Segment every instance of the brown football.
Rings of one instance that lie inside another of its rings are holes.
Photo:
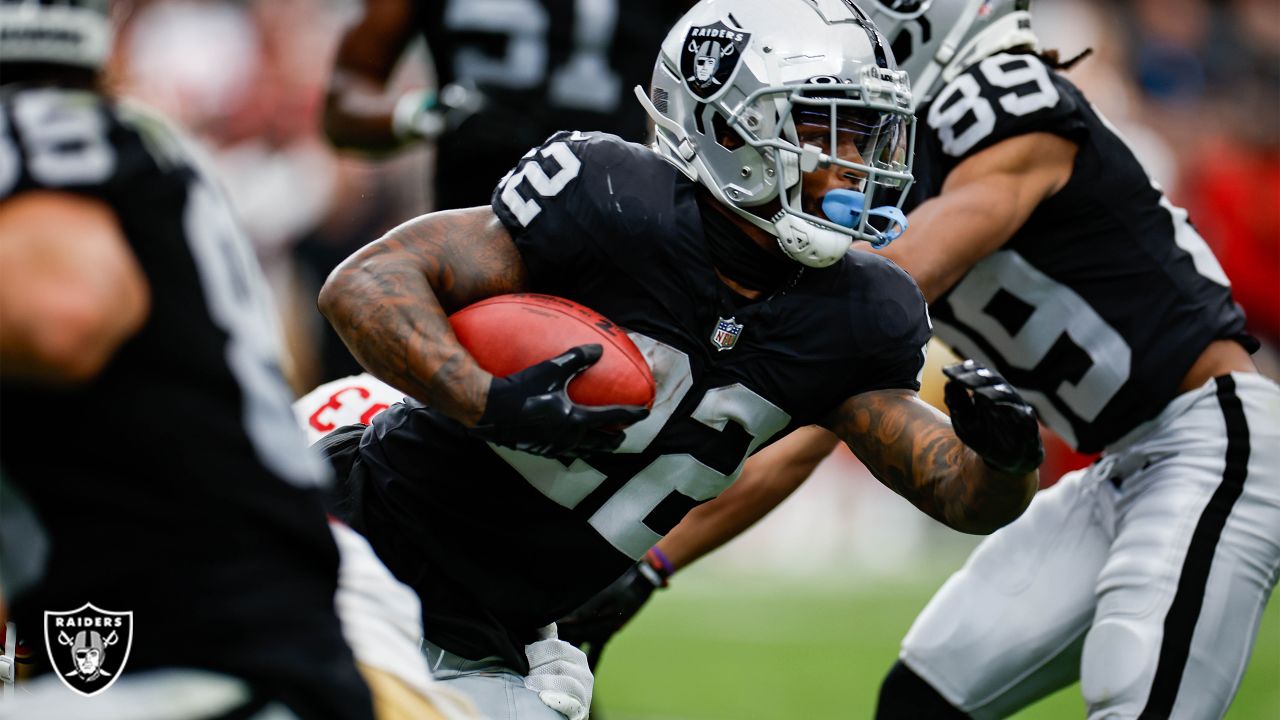
[[[572,380],[568,387],[569,397],[576,402],[587,406],[632,405],[651,407],[655,393],[655,381],[644,357],[622,328],[596,312],[570,300],[542,294],[510,294],[493,297],[466,307],[450,316],[449,320],[459,341],[486,371],[497,376],[506,376],[561,354],[577,345],[598,344],[604,349],[600,360]]]

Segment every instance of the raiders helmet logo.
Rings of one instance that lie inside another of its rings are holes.
[[[86,697],[98,694],[112,685],[123,669],[131,648],[133,612],[106,611],[87,603],[76,610],[60,612],[47,611],[43,614],[46,646],[51,665],[64,684],[73,691]]]
[[[716,95],[730,82],[739,62],[742,53],[750,39],[751,34],[732,29],[718,21],[712,25],[690,28],[685,40],[681,57],[681,71],[689,90],[704,101]]]

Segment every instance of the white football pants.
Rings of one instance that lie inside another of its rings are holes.
[[[900,659],[955,706],[979,719],[1005,717],[1079,678],[1090,720],[1173,718],[1191,720],[1222,718],[1242,679],[1263,612],[1280,570],[1280,387],[1259,375],[1233,373],[1174,399],[1163,413],[1109,449],[1094,466],[1065,475],[1058,484],[1038,494],[1023,517],[987,538],[937,593],[904,638]]]
[[[421,647],[436,682],[467,697],[485,720],[565,720],[564,716],[544,703],[536,692],[524,686],[524,677],[508,667],[497,656],[478,660],[470,660],[454,654],[424,640]]]

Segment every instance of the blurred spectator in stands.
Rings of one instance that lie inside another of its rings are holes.
[[[364,12],[342,37],[329,85],[323,125],[329,138],[341,148],[382,153],[415,141],[440,139],[435,189],[436,208],[487,205],[495,185],[527,150],[558,130],[604,131],[637,141],[645,138],[647,121],[631,91],[637,84],[647,88],[654,62],[654,49],[691,0],[654,0],[645,4],[615,0],[508,0],[481,4],[470,0],[364,0]],[[425,37],[437,80],[435,90],[402,92],[390,81],[395,68],[412,41]]]
[[[335,3],[318,0],[154,0],[136,8],[122,34],[121,61],[114,71],[127,93],[174,116],[206,143],[213,165],[251,239],[278,300],[291,361],[290,379],[296,390],[308,389],[324,379],[325,359],[316,357],[317,337],[324,326],[314,308],[314,294],[320,280],[307,275],[307,264],[296,261],[295,251],[308,255],[336,245],[344,257],[353,243],[390,227],[393,219],[425,210],[420,194],[396,190],[402,186],[421,187],[422,170],[414,170],[413,158],[376,169],[339,159],[319,133],[318,119],[328,72],[326,61],[336,44],[342,21]]]
[[[1134,54],[1132,59],[1139,83],[1148,96],[1166,103],[1194,103],[1203,95],[1207,82],[1206,58],[1212,28],[1210,7],[1202,0],[1133,0],[1134,23],[1131,29],[1135,36],[1129,46]]]
[[[630,140],[644,140],[648,123],[631,90],[635,85],[649,86],[655,48],[692,0],[656,0],[646,3],[617,0],[500,0],[483,4],[472,0],[366,0],[341,39],[329,84],[323,125],[333,144],[377,158],[406,146],[434,140],[437,154],[430,198],[435,209],[487,205],[495,186],[527,150],[560,129],[607,131]],[[364,240],[345,243],[311,242],[300,248],[299,260],[310,277],[321,279]],[[324,379],[360,371],[335,334],[325,325],[320,333]],[[403,68],[421,63],[405,60],[424,38],[435,81],[431,90],[404,83]]]
[[[1231,280],[1235,296],[1247,312],[1250,331],[1268,346],[1259,356],[1259,365],[1273,377],[1280,377],[1280,245],[1280,5],[1272,0],[1237,0],[1231,4],[1230,34],[1233,39],[1232,53],[1223,65],[1222,82],[1212,88],[1203,127],[1219,129],[1213,135],[1202,138],[1194,155],[1200,159],[1186,172],[1183,194],[1198,228],[1210,243]]]
[[[1165,137],[1151,127],[1148,106],[1135,74],[1130,70],[1132,57],[1128,49],[1132,41],[1127,25],[1115,23],[1117,17],[1124,17],[1113,2],[1094,0],[1076,0],[1069,2],[1041,0],[1035,4],[1037,28],[1043,47],[1058,48],[1067,58],[1090,48],[1093,54],[1069,71],[1069,77],[1123,134],[1152,177],[1173,186],[1179,175],[1179,164]]]

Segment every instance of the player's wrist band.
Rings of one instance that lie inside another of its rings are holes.
[[[644,560],[647,565],[655,571],[661,580],[661,585],[665,587],[667,584],[667,579],[675,572],[676,568],[664,552],[655,546],[646,553]]]

